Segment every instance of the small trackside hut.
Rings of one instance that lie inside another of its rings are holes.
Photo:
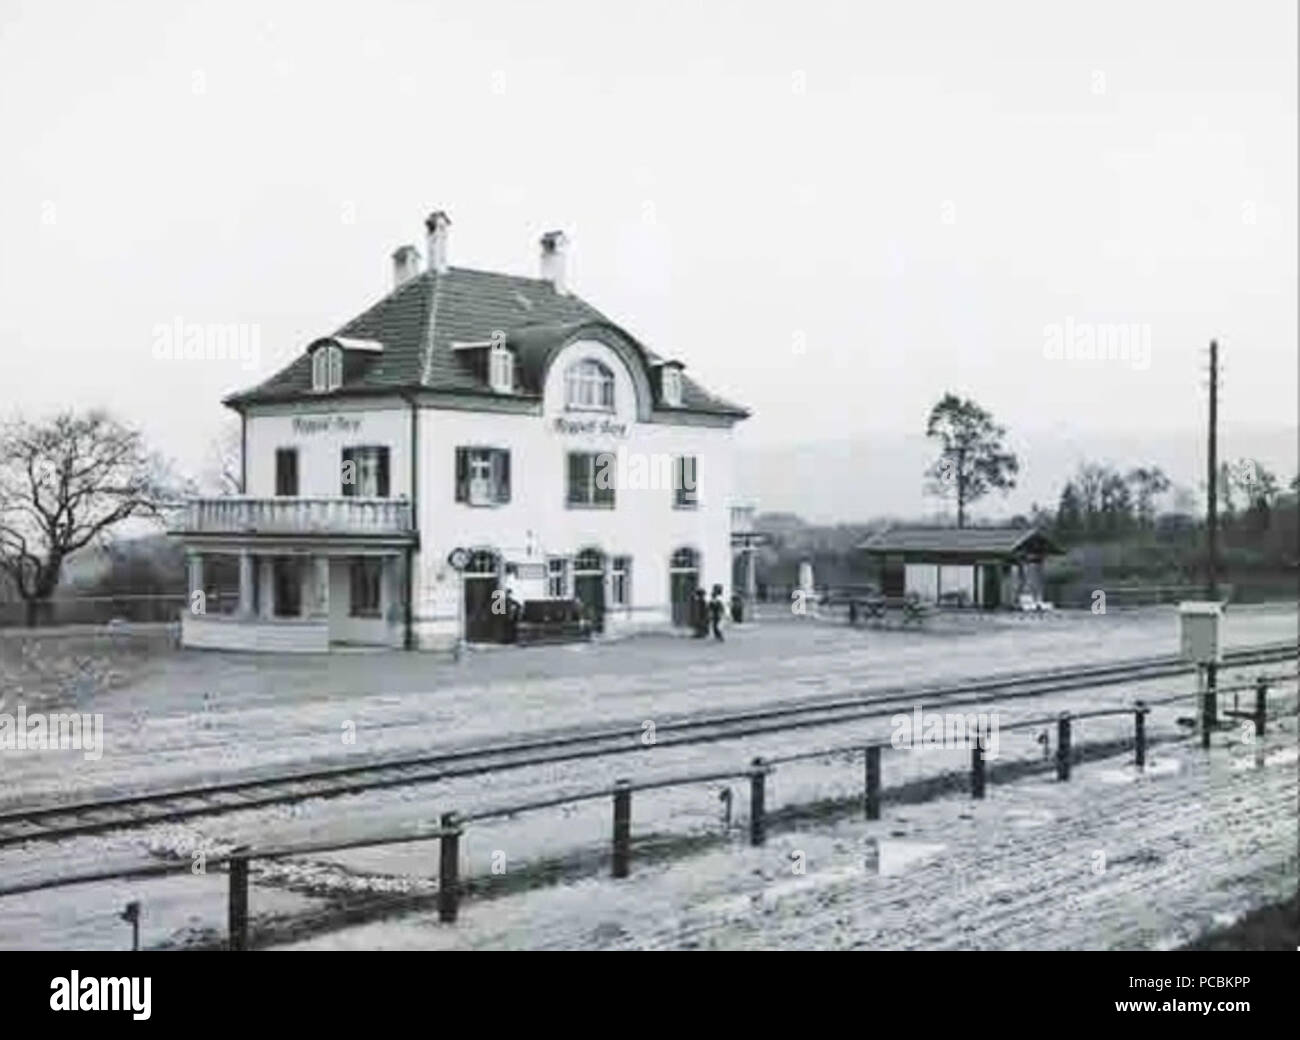
[[[1025,595],[1041,602],[1044,593],[1043,567],[1046,556],[1062,554],[1062,550],[1044,534],[1036,529],[996,527],[952,529],[948,528],[894,527],[872,536],[858,546],[866,554],[884,597],[913,597],[927,603],[977,606],[988,609],[1016,606]]]

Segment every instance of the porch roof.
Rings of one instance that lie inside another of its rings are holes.
[[[878,533],[860,543],[859,548],[872,556],[901,555],[914,562],[974,562],[978,560],[1016,560],[1062,554],[1063,550],[1045,534],[1034,528],[989,527],[985,528],[948,528],[894,527]]]

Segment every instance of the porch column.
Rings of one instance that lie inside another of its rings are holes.
[[[272,619],[274,612],[274,583],[273,562],[272,558],[261,555],[258,559],[259,573],[259,601],[257,605],[257,612],[262,619]]]
[[[395,555],[383,557],[380,576],[380,616],[386,624],[391,626],[401,619],[399,595],[400,587],[399,563],[401,559]]]
[[[330,558],[325,555],[312,556],[312,577],[313,601],[309,609],[311,615],[318,618],[328,619],[330,612]]]
[[[204,587],[204,561],[203,554],[196,551],[192,551],[187,554],[188,570],[188,588],[189,594],[186,606],[187,611],[198,613],[205,613],[207,604],[203,603],[203,608],[196,610],[196,603],[195,592],[206,594]]]
[[[247,550],[242,550],[239,555],[239,588],[238,617],[247,619],[255,614],[253,555]]]

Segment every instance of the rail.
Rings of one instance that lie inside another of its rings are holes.
[[[778,765],[831,755],[862,752],[864,756],[863,810],[866,820],[880,820],[882,796],[882,752],[893,747],[889,742],[859,742],[779,756],[754,757],[748,767],[683,773],[635,781],[623,777],[611,784],[525,801],[505,803],[465,814],[445,812],[437,825],[351,838],[255,847],[242,846],[206,859],[206,865],[226,866],[229,874],[228,913],[229,949],[242,951],[248,947],[248,911],[249,867],[252,861],[339,850],[435,840],[439,840],[438,911],[441,923],[454,923],[458,916],[462,884],[459,873],[459,843],[466,824],[605,798],[612,798],[611,875],[620,879],[630,875],[632,794],[638,792],[748,777],[750,784],[749,841],[754,847],[765,844],[767,828],[766,779]],[[1255,697],[1252,711],[1226,713],[1251,720],[1256,742],[1262,751],[1268,718],[1269,687],[1298,679],[1294,673],[1257,677],[1254,681],[1149,700],[1139,699],[1130,707],[1071,712],[1023,720],[999,728],[1010,730],[1034,728],[1055,722],[1059,728],[1055,764],[1057,780],[1068,783],[1075,756],[1075,723],[1090,719],[1131,715],[1134,722],[1134,767],[1141,772],[1146,766],[1147,751],[1146,718],[1154,706],[1196,699],[1200,708],[1198,721],[1203,749],[1210,750],[1216,715],[1210,708],[1224,695],[1250,689]],[[0,887],[0,897],[103,881],[168,875],[191,871],[191,864],[179,861],[107,869]],[[988,733],[977,733],[971,743],[969,794],[975,799],[984,799],[987,787],[986,747]]]

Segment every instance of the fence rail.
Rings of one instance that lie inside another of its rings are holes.
[[[766,780],[779,764],[830,756],[863,753],[864,766],[863,810],[866,820],[879,820],[882,796],[882,753],[893,745],[885,741],[859,742],[773,757],[754,757],[747,767],[682,773],[639,780],[620,778],[613,783],[520,802],[505,803],[468,813],[443,812],[438,825],[351,838],[255,847],[243,846],[205,859],[206,866],[227,867],[229,878],[228,905],[228,945],[231,950],[248,949],[248,894],[251,863],[311,853],[439,840],[438,909],[440,922],[453,923],[458,917],[462,886],[459,869],[460,840],[467,824],[604,798],[612,800],[611,875],[619,879],[630,875],[632,794],[639,792],[745,778],[750,781],[749,842],[756,847],[765,843],[767,829]],[[1269,688],[1297,680],[1297,674],[1261,675],[1250,682],[1136,701],[1132,706],[1072,712],[1023,720],[1000,728],[1015,730],[1056,724],[1058,735],[1055,768],[1058,781],[1068,783],[1075,756],[1075,724],[1090,719],[1131,715],[1134,723],[1134,767],[1144,771],[1149,747],[1145,718],[1155,706],[1196,699],[1202,748],[1210,749],[1219,698],[1249,689],[1255,695],[1252,711],[1230,710],[1224,714],[1249,720],[1261,750],[1267,725]],[[144,878],[189,872],[191,864],[185,861],[112,868],[0,887],[1,897],[109,880]],[[985,755],[988,733],[978,734],[971,744],[969,792],[973,799],[986,798],[988,777]]]

